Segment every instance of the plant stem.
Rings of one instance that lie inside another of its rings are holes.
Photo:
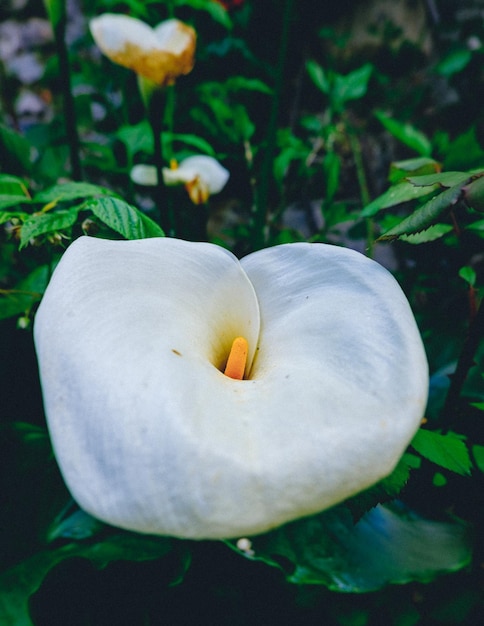
[[[276,75],[274,93],[266,138],[266,148],[263,161],[261,166],[258,189],[255,195],[255,204],[252,222],[252,244],[255,249],[260,249],[265,245],[267,238],[267,214],[270,183],[273,179],[272,170],[277,138],[277,127],[280,104],[284,82],[284,71],[287,54],[290,27],[292,19],[294,6],[294,0],[285,0],[283,18],[282,31],[276,68]]]
[[[147,109],[148,117],[151,126],[153,137],[154,153],[153,157],[157,175],[157,183],[154,195],[159,214],[159,222],[166,234],[173,236],[175,231],[173,210],[169,207],[167,189],[164,182],[163,173],[164,161],[162,136],[166,96],[165,89],[154,89],[150,96]]]
[[[64,15],[54,27],[54,35],[57,55],[59,62],[59,66],[64,106],[65,127],[67,139],[69,147],[71,168],[71,175],[74,180],[82,180],[82,170],[79,152],[80,144],[77,129],[75,107],[71,86],[71,78],[68,51],[65,42],[66,17]]]
[[[360,142],[356,135],[350,129],[348,135],[353,155],[360,192],[360,197],[363,207],[369,204],[371,200],[363,160],[361,146]],[[374,253],[374,222],[372,218],[367,218],[366,221],[367,233],[366,248],[367,256],[373,259]]]
[[[448,424],[452,421],[458,410],[461,391],[470,369],[475,364],[474,359],[481,340],[484,334],[484,299],[482,299],[476,314],[469,327],[468,333],[454,373],[450,376],[450,383],[442,413],[442,420],[444,424]]]

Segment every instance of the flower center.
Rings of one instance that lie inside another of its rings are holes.
[[[233,342],[224,372],[225,375],[233,379],[242,380],[244,376],[248,353],[248,341],[243,337],[236,337]]]

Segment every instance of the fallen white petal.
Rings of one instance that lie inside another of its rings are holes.
[[[58,266],[36,316],[35,335],[47,417],[56,456],[69,489],[82,508],[110,524],[136,531],[196,538],[218,538],[253,535],[293,519],[322,510],[371,485],[392,470],[419,425],[426,402],[428,377],[426,360],[417,328],[402,290],[387,271],[356,252],[321,244],[291,244],[257,252],[239,262],[230,253],[209,244],[160,239],[119,242],[82,238],[71,245]],[[254,357],[249,380],[231,380],[220,372],[232,337],[245,335]]]

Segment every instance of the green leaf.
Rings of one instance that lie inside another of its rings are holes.
[[[430,189],[425,187],[417,187],[406,180],[404,180],[389,188],[389,189],[366,206],[361,213],[361,217],[369,217],[374,215],[381,210],[423,197],[433,193],[438,188],[437,184]]]
[[[95,216],[110,228],[127,239],[139,239],[164,236],[162,229],[150,218],[136,208],[117,198],[111,197],[102,197],[89,200],[83,205],[83,209],[92,211]]]
[[[393,506],[378,505],[355,523],[349,510],[343,505],[333,508],[318,515],[291,523],[264,535],[255,537],[248,542],[226,542],[241,554],[253,560],[260,560],[283,570],[288,581],[297,584],[322,584],[332,590],[355,593],[374,591],[392,583],[404,584],[412,581],[429,582],[439,574],[460,569],[469,563],[471,556],[471,545],[468,528],[462,523],[439,522],[426,520],[396,502]]]
[[[331,85],[330,80],[325,71],[317,62],[309,59],[306,63],[306,68],[311,79],[317,88],[321,90],[324,94],[328,95],[330,93]]]
[[[382,125],[397,139],[415,151],[422,156],[430,156],[432,149],[432,145],[430,141],[425,135],[410,124],[400,122],[387,115],[380,111],[375,113],[376,116]]]
[[[379,237],[378,241],[395,239],[403,235],[413,234],[426,229],[435,222],[444,212],[448,210],[460,200],[462,196],[462,189],[460,185],[456,185],[435,196],[394,227]]]
[[[153,134],[149,123],[146,119],[135,125],[126,125],[119,128],[115,134],[118,139],[123,142],[129,155],[131,161],[138,152],[144,152],[147,154],[152,154],[154,149]]]
[[[7,174],[0,174],[0,196],[19,196],[23,197],[28,200],[31,199],[27,189],[26,184],[24,180],[18,177]]]
[[[28,313],[34,304],[40,300],[49,280],[50,271],[48,265],[42,265],[33,270],[28,276],[17,284],[14,289],[5,291],[7,292],[2,295],[0,291],[0,319],[5,319]]]
[[[444,165],[444,170],[467,170],[473,168],[484,167],[484,151],[479,142],[475,126],[472,127],[452,141],[446,150]]]
[[[30,172],[34,158],[35,150],[23,136],[0,123],[0,152],[2,152],[2,160],[7,160],[7,154],[9,162],[16,161],[15,165],[19,168],[25,171]]]
[[[469,266],[464,266],[458,272],[459,276],[471,286],[475,286],[476,282],[477,276],[476,272],[473,267]]]
[[[437,185],[441,187],[448,188],[466,183],[471,177],[468,173],[453,171],[448,171],[427,175],[407,177],[407,180],[413,185],[418,187],[425,186],[433,186]]]
[[[472,453],[477,467],[480,471],[484,473],[484,446],[480,445],[473,445],[472,448]],[[482,408],[484,411],[484,403],[480,403],[482,404]]]
[[[101,569],[107,566],[111,561],[121,560],[128,560],[140,562],[164,557],[174,549],[175,543],[170,539],[163,537],[153,537],[124,532],[112,535],[96,543],[70,543],[55,549],[42,551],[0,575],[0,623],[11,626],[33,626],[29,613],[28,602],[31,595],[37,591],[46,575],[58,564],[66,559],[74,557],[88,558],[96,567]]]
[[[444,434],[430,430],[420,429],[412,440],[411,445],[415,450],[425,458],[435,464],[461,475],[469,474],[471,470],[472,464],[467,447],[462,436],[452,432]]]
[[[55,211],[33,215],[28,217],[21,227],[20,249],[24,248],[29,242],[33,238],[49,233],[62,231],[73,226],[76,221],[80,207],[72,207],[67,210]]]
[[[333,103],[338,111],[342,110],[347,101],[362,98],[366,93],[368,84],[373,68],[372,64],[368,63],[346,75],[336,74],[333,87],[332,94]]]
[[[2,210],[31,202],[31,200],[25,196],[21,195],[5,195],[1,194],[0,197],[0,210]],[[0,216],[1,223],[7,220],[2,218]]]
[[[223,25],[228,29],[232,29],[232,22],[226,10],[223,5],[217,2],[207,2],[207,0],[174,0],[174,6],[189,6],[194,9],[207,11],[213,19]]]
[[[403,235],[399,238],[409,244],[421,244],[437,240],[453,230],[453,226],[450,224],[443,224],[439,223],[428,227],[426,230],[418,233],[407,235]]]
[[[469,63],[472,57],[472,52],[467,48],[462,47],[451,51],[439,61],[435,68],[436,72],[442,76],[449,77],[463,70]]]
[[[113,194],[106,188],[88,183],[76,182],[67,183],[55,185],[45,190],[40,192],[34,196],[33,201],[37,203],[46,203],[67,201],[108,194]]]
[[[273,95],[273,90],[265,83],[259,79],[249,78],[242,76],[233,76],[226,81],[225,85],[230,92],[239,92],[244,90],[249,91],[255,91],[269,95]]]
[[[390,163],[389,181],[394,184],[407,177],[409,173],[416,175],[421,175],[432,174],[441,171],[441,164],[429,157],[415,157],[417,158],[407,159]]]

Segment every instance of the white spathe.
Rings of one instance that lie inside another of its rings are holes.
[[[147,24],[138,19],[121,14],[105,13],[90,20],[90,29],[94,40],[102,52],[113,61],[132,70],[159,85],[165,85],[172,84],[178,76],[189,73],[193,69],[196,43],[196,33],[190,26],[176,19],[169,19],[152,28]]]
[[[420,425],[427,399],[428,367],[419,333],[405,295],[388,271],[359,253],[332,245],[295,243],[265,249],[239,260],[217,245],[162,238],[128,241],[113,241],[82,237],[70,246],[57,267],[37,313],[34,332],[47,418],[56,457],[70,492],[84,510],[107,523],[135,531],[190,538],[227,538],[261,533],[286,522],[331,507],[389,475]],[[232,380],[222,373],[233,337],[244,335],[250,346],[247,380]]]
[[[197,205],[207,201],[209,196],[220,192],[226,184],[229,178],[229,172],[213,157],[206,155],[194,155],[182,160],[175,168],[163,168],[163,177],[165,184],[171,186],[181,184],[185,185],[192,201]],[[133,167],[130,174],[131,178],[136,184],[152,186],[157,184],[157,175],[156,168],[151,165],[138,164]]]

